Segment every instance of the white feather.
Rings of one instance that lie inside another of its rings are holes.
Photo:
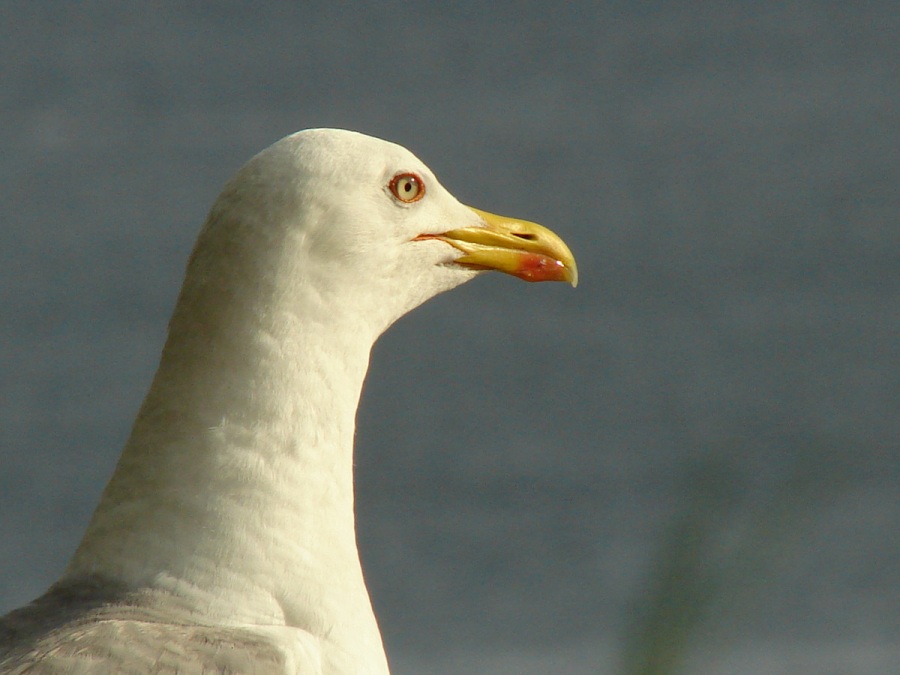
[[[387,673],[387,663],[360,566],[354,527],[352,462],[355,414],[372,344],[392,322],[427,299],[474,277],[476,272],[448,264],[460,254],[440,241],[412,241],[418,235],[478,224],[478,217],[443,189],[428,168],[403,147],[347,131],[309,130],[286,137],[255,157],[229,182],[213,207],[191,257],[158,370],[111,481],[64,576],[45,598],[0,622],[0,664],[4,671],[73,672],[102,658],[109,672],[143,672],[183,653],[179,672],[202,672],[205,667],[226,672]],[[399,171],[417,172],[427,184],[426,198],[410,205],[391,197],[386,185]],[[66,594],[82,596],[86,602],[92,609],[63,622],[60,607]],[[22,626],[32,626],[31,642],[2,645],[3,629],[20,636]],[[261,643],[271,654],[243,659],[237,651],[257,649]],[[90,597],[112,597],[94,608]]]

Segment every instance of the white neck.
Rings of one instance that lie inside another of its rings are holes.
[[[362,576],[355,537],[352,469],[355,414],[371,347],[381,327],[359,324],[357,317],[327,314],[332,304],[306,295],[301,282],[275,296],[270,291],[278,285],[258,277],[252,285],[230,286],[224,273],[189,274],[172,322],[160,366],[119,463],[66,574],[68,578],[97,573],[139,588],[161,588],[185,598],[207,622],[298,627],[378,671],[386,668],[381,640]]]

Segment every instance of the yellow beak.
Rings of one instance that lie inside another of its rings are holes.
[[[536,223],[500,216],[472,208],[484,221],[485,226],[456,229],[432,237],[442,240],[464,253],[454,263],[477,269],[491,269],[501,271],[527,281],[565,281],[576,287],[578,278],[577,268],[573,254],[559,236],[550,230]]]

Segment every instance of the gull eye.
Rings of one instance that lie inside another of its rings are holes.
[[[396,198],[405,203],[411,203],[417,201],[423,197],[425,193],[425,187],[423,181],[418,175],[411,173],[400,173],[393,177],[389,184],[389,189]]]

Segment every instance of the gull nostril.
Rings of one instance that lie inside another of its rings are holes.
[[[512,233],[514,237],[520,238],[526,240],[532,241],[536,239],[536,237],[534,234],[524,233]]]

